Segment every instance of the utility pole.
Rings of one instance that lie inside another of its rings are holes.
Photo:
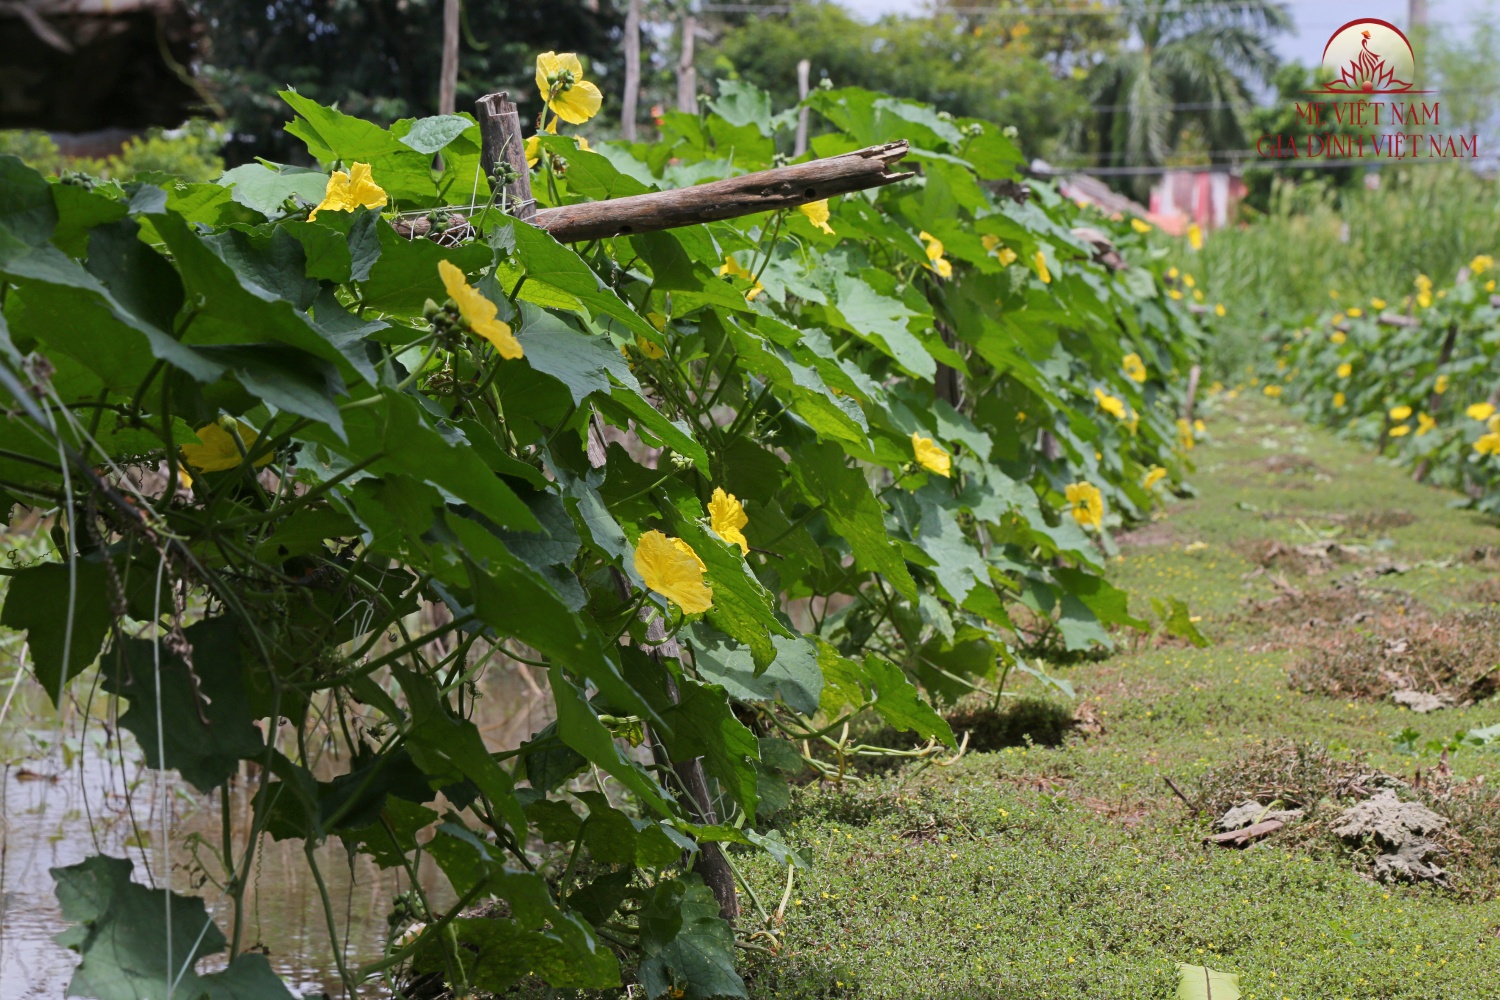
[[[1424,29],[1428,26],[1427,7],[1427,0],[1409,0],[1409,13],[1408,22],[1409,30],[1416,31]]]
[[[633,142],[636,138],[637,108],[640,84],[640,28],[641,0],[629,0],[625,25],[624,53],[625,57],[625,75],[622,102],[621,134],[624,140]]]
[[[452,115],[456,109],[456,87],[458,71],[460,30],[460,0],[444,0],[443,15],[443,43],[440,72],[440,90],[437,110],[439,115]]]

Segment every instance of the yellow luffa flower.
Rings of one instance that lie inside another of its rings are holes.
[[[1494,258],[1489,255],[1479,255],[1472,259],[1469,265],[1470,270],[1475,277],[1479,276],[1492,269],[1494,265]]]
[[[670,538],[658,530],[650,530],[640,536],[634,554],[634,565],[647,587],[676,604],[688,615],[707,611],[712,607],[713,591],[702,580],[707,567],[687,543],[677,538]]]
[[[918,432],[914,432],[911,437],[911,441],[915,458],[918,464],[930,471],[944,477],[951,477],[951,454],[929,438],[924,437]]]
[[[1413,411],[1411,407],[1406,405],[1399,405],[1388,410],[1391,421],[1403,421],[1409,418]]]
[[[1432,305],[1433,299],[1432,293],[1433,283],[1431,279],[1424,274],[1419,274],[1415,280],[1415,285],[1418,291],[1416,303],[1423,308],[1428,308]]]
[[[1410,433],[1411,427],[1407,424],[1403,423],[1392,427],[1389,433],[1389,437],[1400,437],[1405,436]]]
[[[752,301],[763,292],[764,288],[761,282],[754,279],[753,275],[743,267],[731,256],[726,256],[724,265],[720,266],[718,274],[741,278],[752,282],[752,287],[745,292],[746,301]]]
[[[524,354],[522,346],[514,336],[510,325],[497,319],[498,306],[467,282],[462,271],[447,260],[440,260],[438,266],[441,277],[449,296],[457,305],[461,316],[475,334],[490,342],[502,357],[509,359],[520,359]]]
[[[1433,391],[1438,394],[1445,393],[1450,381],[1450,376],[1446,374],[1439,374],[1435,381]]]
[[[320,211],[351,211],[362,206],[372,209],[383,208],[389,202],[386,192],[374,182],[369,164],[355,162],[349,172],[335,171],[329,178],[323,199],[309,215],[309,221],[314,221]]]
[[[1017,260],[1018,256],[1014,250],[1004,246],[1000,238],[992,234],[982,234],[981,242],[986,252],[995,255],[1003,266],[1008,266]]]
[[[919,238],[925,242],[925,253],[929,261],[929,268],[935,272],[940,278],[946,279],[952,277],[952,264],[944,257],[945,248],[942,242],[925,231],[919,232]]]
[[[1344,392],[1335,392],[1333,399],[1333,404],[1335,408],[1343,408],[1346,402],[1346,398]]]
[[[1179,290],[1174,288],[1168,290],[1168,297],[1175,301],[1179,301],[1183,299],[1183,293]]]
[[[1192,289],[1196,287],[1196,279],[1189,273],[1184,273],[1182,277],[1182,282],[1187,288]]]
[[[536,62],[535,79],[541,96],[548,108],[564,121],[574,124],[582,124],[597,114],[602,103],[602,94],[594,84],[583,79],[583,68],[575,53],[557,53],[549,51],[538,55]]]
[[[1422,436],[1436,428],[1437,424],[1434,418],[1424,412],[1417,415],[1418,426],[1416,432],[1416,436]]]
[[[1336,345],[1341,345],[1345,343],[1347,339],[1347,335],[1342,331],[1336,330],[1330,336],[1330,341]]]
[[[1188,228],[1187,233],[1189,243],[1193,250],[1201,250],[1203,243],[1203,236],[1201,228],[1195,223],[1191,223]]]
[[[1279,397],[1283,391],[1280,385],[1268,384],[1263,388],[1263,392],[1267,397],[1274,398]]]
[[[1048,267],[1044,253],[1040,249],[1034,253],[1034,261],[1038,276],[1042,280],[1044,284],[1050,284],[1052,280],[1052,276]]]
[[[1136,233],[1143,234],[1149,233],[1153,229],[1152,225],[1137,217],[1131,219],[1131,227]]]
[[[1339,365],[1336,370],[1336,376],[1340,379],[1345,379],[1350,377],[1353,369],[1351,363],[1346,362]]]
[[[715,487],[708,506],[711,528],[727,542],[739,546],[743,555],[748,555],[750,550],[747,540],[741,530],[748,525],[748,519],[740,502],[733,494],[729,494],[719,487]]]
[[[1147,472],[1144,477],[1143,484],[1146,489],[1150,489],[1158,482],[1167,476],[1167,470],[1160,466],[1152,466]]]
[[[1127,415],[1123,402],[1118,398],[1105,392],[1101,388],[1095,387],[1093,391],[1098,405],[1102,409],[1118,419],[1125,419]]]
[[[834,231],[829,224],[830,212],[827,198],[799,206],[799,211],[806,216],[813,226],[820,229],[826,234],[833,235]]]
[[[1363,315],[1363,311],[1358,307],[1350,307],[1347,311],[1347,315],[1352,318],[1359,318]]]
[[[1226,316],[1227,312],[1225,306],[1221,303],[1217,303],[1214,308],[1214,312],[1217,317],[1222,318]]]
[[[1122,366],[1125,373],[1129,378],[1138,383],[1144,383],[1148,376],[1147,370],[1142,360],[1138,354],[1132,352],[1122,359]]]
[[[1500,454],[1500,433],[1491,432],[1484,435],[1474,442],[1474,450],[1481,455],[1491,455]]]
[[[1342,312],[1337,312],[1331,317],[1330,321],[1331,325],[1337,326],[1343,324],[1346,319],[1346,315]]]
[[[245,455],[252,451],[259,434],[247,424],[239,421],[227,421],[233,426],[245,451],[243,455],[235,439],[235,435],[218,422],[207,424],[195,431],[200,444],[185,444],[181,446],[181,453],[187,464],[200,472],[216,472],[238,468],[243,462]],[[274,456],[268,452],[257,457],[254,464],[257,468],[266,466]]]
[[[1191,451],[1195,445],[1195,440],[1192,425],[1184,418],[1178,418],[1176,424],[1179,436],[1179,443],[1184,451]]]
[[[1466,415],[1472,419],[1479,421],[1487,421],[1490,417],[1496,413],[1496,407],[1488,402],[1484,402],[1469,405],[1465,411]]]
[[[1104,506],[1101,493],[1098,488],[1087,482],[1079,482],[1066,486],[1065,497],[1071,505],[1071,512],[1077,523],[1083,526],[1092,526],[1097,529],[1101,527],[1104,513]]]
[[[1372,298],[1370,303],[1373,309],[1382,310],[1387,307],[1387,303],[1384,299],[1378,298]]]
[[[635,346],[638,351],[646,357],[652,360],[660,360],[666,356],[666,352],[663,347],[644,338],[638,335],[635,341]]]

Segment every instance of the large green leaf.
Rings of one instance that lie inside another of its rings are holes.
[[[644,956],[637,972],[649,998],[671,997],[689,1000],[748,996],[744,983],[734,969],[734,933],[719,914],[719,906],[713,894],[697,875],[691,874],[660,882],[646,892],[640,919],[640,946]]]
[[[78,559],[68,563],[43,563],[22,569],[10,578],[4,605],[0,612],[0,625],[26,631],[36,677],[59,708],[67,683],[97,658],[113,619],[107,569],[101,562]]]
[[[1221,972],[1197,965],[1178,964],[1178,988],[1176,994],[1177,1000],[1240,1000],[1239,975]]]
[[[858,570],[878,573],[900,593],[912,599],[916,598],[916,585],[907,569],[901,550],[889,537],[885,528],[883,511],[860,470],[846,465],[842,450],[831,442],[802,447],[790,469],[810,502],[822,506],[830,528],[850,544]]]

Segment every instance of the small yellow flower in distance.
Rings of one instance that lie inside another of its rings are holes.
[[[663,347],[638,335],[635,341],[635,347],[641,354],[650,359],[655,360],[660,360],[666,356],[666,352]]]
[[[1421,292],[1416,296],[1417,303],[1420,307],[1425,309],[1431,307],[1433,303],[1433,295],[1429,292]]]
[[[1336,345],[1341,345],[1345,343],[1347,339],[1347,335],[1342,331],[1337,330],[1330,335],[1330,341]]]
[[[1358,318],[1363,315],[1363,311],[1358,307],[1350,307],[1347,311],[1347,315],[1352,318]]]
[[[1160,466],[1152,466],[1147,472],[1144,477],[1143,484],[1146,489],[1150,489],[1158,482],[1167,476],[1167,470]]]
[[[1082,526],[1092,526],[1097,529],[1101,527],[1104,510],[1102,495],[1098,488],[1087,482],[1079,482],[1067,486],[1065,491],[1066,499],[1071,505],[1071,512],[1077,523]]]
[[[1409,418],[1413,412],[1411,407],[1406,405],[1399,405],[1389,410],[1389,415],[1392,421],[1403,421]]]
[[[1206,433],[1206,425],[1202,419],[1194,419],[1193,424],[1195,433],[1200,435]]]
[[[1177,418],[1176,425],[1178,432],[1180,445],[1184,451],[1191,451],[1195,445],[1195,440],[1191,424],[1185,418]]]
[[[1182,277],[1182,281],[1185,286],[1190,289],[1196,288],[1196,279],[1189,273],[1184,273]]]
[[[761,282],[754,279],[753,275],[743,267],[731,256],[726,256],[724,265],[720,267],[718,274],[741,278],[753,282],[752,287],[745,292],[746,301],[752,301],[764,290]]]
[[[1392,438],[1405,436],[1410,433],[1411,427],[1407,424],[1403,423],[1392,427],[1389,434]]]
[[[1336,392],[1333,398],[1333,405],[1337,408],[1343,408],[1346,402],[1346,398],[1344,392]]]
[[[1337,312],[1331,318],[1330,323],[1336,326],[1345,322],[1347,316],[1342,312]]]
[[[1268,397],[1274,398],[1279,397],[1282,393],[1282,389],[1279,385],[1267,384],[1263,389],[1264,394]]]
[[[536,60],[535,79],[540,95],[548,107],[561,119],[572,124],[582,124],[597,114],[602,103],[602,94],[594,84],[583,79],[583,67],[575,53],[558,53],[549,51],[538,55]]]
[[[1044,254],[1040,249],[1034,253],[1034,261],[1038,275],[1044,284],[1051,284],[1052,277]]]
[[[1416,436],[1422,436],[1436,428],[1437,422],[1429,415],[1425,413],[1421,413],[1417,415],[1418,425],[1416,432]]]
[[[1378,310],[1382,310],[1387,307],[1387,303],[1384,299],[1378,298],[1372,298],[1370,302],[1372,308]]]
[[[1201,228],[1195,223],[1191,223],[1188,228],[1187,233],[1188,240],[1192,249],[1196,251],[1201,249],[1203,245],[1203,236]]]
[[[1329,289],[1329,297],[1335,301],[1339,299],[1340,295],[1338,291],[1334,289]]]
[[[1168,269],[1165,276],[1170,280],[1177,280],[1180,274],[1179,270],[1175,266]]]
[[[749,555],[750,548],[742,530],[749,523],[741,502],[732,494],[728,494],[721,487],[715,487],[708,506],[711,527],[725,541],[739,546],[743,555]]]
[[[1479,421],[1486,421],[1496,413],[1496,407],[1488,402],[1472,404],[1466,408],[1465,413],[1470,418]]]
[[[677,538],[670,538],[658,530],[651,530],[640,535],[634,554],[634,565],[647,587],[676,604],[687,614],[695,614],[710,610],[714,592],[702,581],[706,567],[688,544]]]
[[[1500,454],[1500,434],[1494,433],[1487,433],[1474,442],[1474,450],[1481,455],[1491,455]]]
[[[1139,354],[1131,352],[1122,359],[1122,366],[1125,373],[1129,378],[1138,383],[1146,382],[1148,375],[1147,370]]]
[[[1478,255],[1472,259],[1469,265],[1470,270],[1475,277],[1483,274],[1492,269],[1494,265],[1494,258],[1489,255]]]
[[[1152,225],[1137,217],[1131,219],[1131,227],[1136,233],[1143,234],[1148,233],[1154,229]]]
[[[946,279],[951,278],[953,271],[951,263],[944,257],[940,257],[932,262],[931,269],[941,278]]]
[[[1225,306],[1221,303],[1217,303],[1214,308],[1215,315],[1220,318],[1226,317],[1227,312]]]
[[[1497,282],[1495,279],[1491,279],[1486,283],[1484,287],[1486,291],[1491,293],[1495,292],[1497,286]]]
[[[830,212],[827,198],[799,206],[799,211],[808,218],[814,227],[821,229],[824,233],[832,235],[834,231],[829,224]]]
[[[243,422],[226,418],[221,421],[205,425],[195,431],[200,444],[185,444],[181,446],[181,453],[187,464],[200,472],[218,472],[237,468],[242,464],[244,456],[253,450],[258,434],[251,426]],[[257,468],[266,466],[273,457],[269,451],[257,457],[254,464]],[[235,439],[236,432],[245,450],[243,455]],[[225,423],[233,428],[234,433],[226,429]]]
[[[981,234],[981,243],[987,253],[995,253],[997,249],[1001,246],[1001,241],[999,237],[993,234]]]
[[[921,231],[918,238],[925,242],[925,253],[929,261],[929,268],[935,272],[940,278],[949,279],[952,274],[952,265],[944,256],[945,248],[942,242],[925,231]]]
[[[951,477],[951,455],[930,438],[924,437],[916,431],[910,436],[916,462],[928,470],[944,477]]]
[[[1438,394],[1442,394],[1446,392],[1450,381],[1450,377],[1447,373],[1438,375],[1435,381],[1433,391]]]
[[[1345,379],[1350,377],[1353,369],[1351,363],[1346,362],[1339,365],[1336,370],[1337,377],[1341,379]]]
[[[1095,387],[1093,391],[1098,405],[1101,409],[1115,417],[1122,420],[1126,418],[1126,411],[1122,400],[1105,392],[1102,388]]]
[[[335,171],[328,180],[323,201],[309,214],[308,221],[314,221],[320,211],[352,211],[361,206],[373,209],[384,207],[388,201],[387,193],[374,182],[369,164],[355,162],[349,172]]]
[[[1200,303],[1204,302],[1205,298],[1203,291],[1200,289],[1194,289],[1192,294],[1194,301]]]
[[[522,346],[514,336],[510,325],[497,319],[498,306],[468,283],[462,271],[447,260],[440,260],[438,268],[447,292],[457,305],[462,318],[476,334],[491,343],[503,358],[520,359],[524,353]]]
[[[1179,301],[1183,299],[1183,294],[1179,289],[1174,288],[1168,290],[1168,297],[1175,301]]]

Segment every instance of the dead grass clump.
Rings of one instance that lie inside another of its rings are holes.
[[[1392,529],[1408,526],[1416,522],[1417,516],[1408,511],[1396,509],[1379,509],[1356,512],[1343,518],[1332,518],[1337,523],[1341,523],[1347,533],[1356,536],[1366,536],[1382,534]]]
[[[1319,576],[1348,564],[1363,562],[1365,554],[1364,550],[1330,541],[1325,541],[1303,544],[1290,544],[1272,539],[1261,539],[1236,543],[1233,548],[1248,561],[1266,571],[1301,576]]]
[[[1464,600],[1472,603],[1483,604],[1500,604],[1500,577],[1489,577],[1470,587],[1464,594]]]
[[[1304,631],[1353,626],[1376,620],[1392,619],[1402,623],[1426,616],[1426,610],[1406,592],[1363,587],[1353,584],[1341,584],[1333,587],[1304,590],[1285,588],[1273,598],[1249,601],[1240,618],[1268,630],[1272,646],[1300,646],[1307,642]]]
[[[1289,673],[1292,686],[1307,692],[1320,692],[1336,698],[1383,699],[1398,691],[1422,692],[1459,704],[1473,703],[1495,693],[1500,684],[1500,609],[1494,607],[1439,616],[1378,614],[1359,622],[1340,623],[1340,627],[1307,629]]]

